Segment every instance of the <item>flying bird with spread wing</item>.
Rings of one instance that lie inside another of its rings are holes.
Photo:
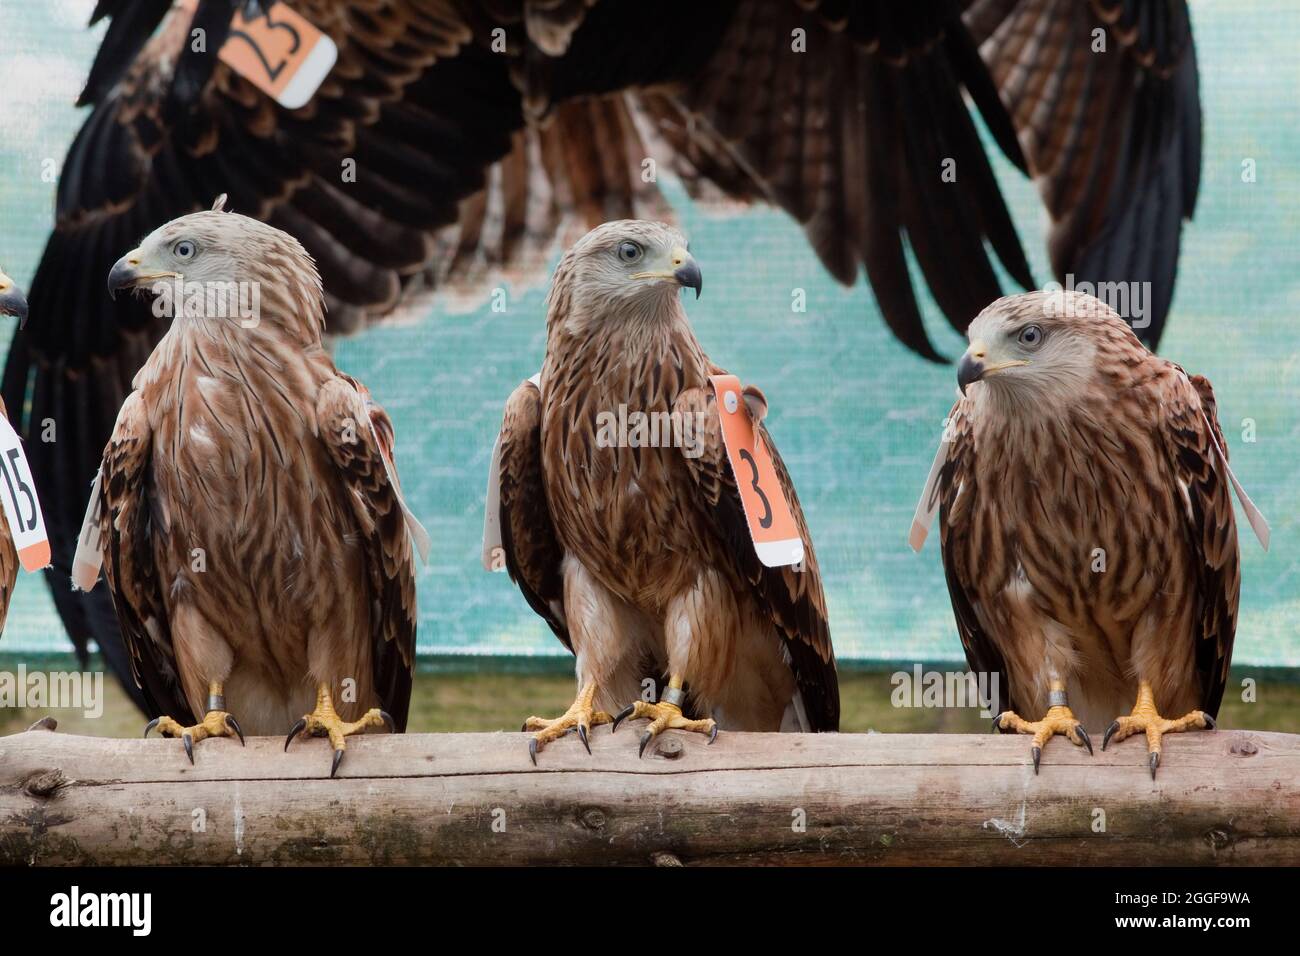
[[[995,729],[1033,735],[1032,758],[1037,773],[1042,749],[1054,734],[1093,751],[1089,729],[1107,727],[1102,745],[1144,732],[1153,778],[1161,759],[1163,734],[1214,727],[1227,678],[1237,620],[1240,581],[1237,533],[1231,500],[1234,487],[1256,532],[1267,549],[1268,526],[1232,477],[1211,383],[1148,351],[1121,317],[1098,299],[1072,292],[1040,292],[1001,298],[975,317],[957,374],[960,391],[922,506],[939,509],[943,562],[958,629],[971,669],[999,676],[1001,699]]]
[[[9,525],[4,515],[0,514],[0,633],[2,633],[16,582],[19,559]],[[28,313],[27,303],[23,291],[0,269],[0,316],[13,316],[17,318],[20,326],[25,323]],[[0,414],[4,414],[4,405],[0,400]]]
[[[776,480],[790,505],[805,558],[800,566],[767,567],[760,561],[747,529],[743,503],[723,442],[711,377],[720,374],[692,333],[678,290],[702,287],[702,274],[681,233],[665,224],[625,219],[597,227],[567,251],[557,267],[548,299],[546,356],[538,384],[523,382],[507,401],[499,441],[499,523],[506,568],[529,602],[576,658],[578,694],[571,708],[558,719],[527,718],[531,753],[573,730],[587,747],[590,727],[627,718],[649,718],[639,748],[669,727],[714,735],[722,729],[835,731],[839,722],[838,683],[818,563],[792,483],[762,420],[767,400],[751,386],[744,400],[773,459]],[[624,442],[602,432],[600,417],[622,409],[678,423],[653,443],[632,435]],[[646,678],[668,685],[653,703],[640,699]]]
[[[181,739],[192,763],[194,744],[208,737],[282,732],[301,714],[284,746],[300,732],[329,738],[334,751],[332,776],[344,755],[345,737],[371,727],[406,728],[417,625],[412,547],[423,532],[405,512],[391,458],[393,434],[388,417],[362,385],[337,370],[323,345],[324,303],[320,280],[311,258],[294,238],[257,220],[222,210],[223,195],[211,210],[181,217],[155,230],[111,268],[109,290],[151,289],[162,299],[174,285],[168,331],[137,373],[104,452],[83,534],[100,545],[83,567],[79,550],[76,584],[93,588],[100,557],[136,677],[155,717],[148,728]]]
[[[52,594],[68,633],[83,655],[92,639],[130,689],[129,662],[105,598],[65,588],[80,518],[79,501],[135,373],[167,328],[142,302],[107,300],[101,280],[119,250],[169,219],[206,207],[210,196],[227,189],[235,207],[297,236],[320,266],[328,305],[327,333],[344,335],[381,319],[431,286],[460,297],[502,283],[542,279],[552,254],[606,219],[671,217],[658,176],[675,173],[695,198],[770,203],[792,216],[831,275],[847,285],[866,274],[885,323],[908,349],[938,360],[911,279],[909,254],[950,325],[963,331],[970,316],[1001,294],[993,255],[1022,287],[1033,280],[968,104],[977,110],[998,149],[1038,182],[1051,220],[1050,259],[1059,280],[1149,282],[1142,336],[1155,345],[1172,295],[1181,227],[1194,208],[1200,164],[1200,110],[1189,16],[1184,0],[912,0],[664,0],[651,8],[618,0],[195,0],[98,0],[92,20],[109,24],[79,103],[92,108],[66,159],[58,187],[57,219],[30,291],[40,326],[17,334],[8,353],[2,391],[20,434],[48,418],[59,422],[60,441],[32,444],[32,469],[54,506],[46,516],[53,550]],[[285,107],[257,85],[288,77],[287,36],[307,42],[290,11],[331,40],[338,58],[305,105]],[[224,43],[243,57],[243,72],[231,64]],[[251,18],[232,34],[235,14]]]

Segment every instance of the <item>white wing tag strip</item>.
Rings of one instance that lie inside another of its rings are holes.
[[[1210,439],[1223,464],[1235,493],[1257,538],[1265,551],[1268,551],[1271,533],[1268,522],[1250,498],[1236,477],[1228,462],[1227,456],[1220,445],[1212,424],[1203,414]]]
[[[75,590],[89,591],[94,588],[98,580],[102,564],[102,546],[100,529],[101,507],[101,472],[97,471],[79,535],[72,568],[72,583]]]
[[[909,544],[914,551],[920,553],[926,540],[939,506],[939,497],[937,493],[937,484],[948,455],[948,450],[952,440],[952,422],[951,417],[945,424],[937,452],[915,512],[909,534]]]

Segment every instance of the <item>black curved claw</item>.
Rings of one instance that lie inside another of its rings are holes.
[[[537,766],[538,741],[536,737],[530,739],[529,748],[530,757],[534,766]]]
[[[578,723],[577,728],[578,734],[588,754],[591,755],[592,751],[589,742],[587,728],[583,725]]]
[[[998,733],[1001,731],[1000,720],[1003,712],[999,712],[992,720],[991,731],[994,733]]]
[[[245,740],[240,726],[233,715],[227,714],[224,721],[228,729],[234,732],[238,737],[242,746],[245,746]]]
[[[622,721],[632,715],[635,710],[635,704],[626,707],[616,715],[612,723],[611,733],[616,732],[619,725]]]
[[[396,733],[396,729],[395,722],[391,715],[381,709],[379,715],[390,733]]]
[[[330,777],[334,778],[339,767],[344,757],[345,751],[340,749],[334,751],[334,753]]]
[[[191,764],[194,765],[194,746],[192,736],[189,732],[182,734],[182,740],[184,748]]]
[[[299,719],[292,728],[285,740],[284,751],[287,752],[288,747],[292,740],[301,732],[306,728],[306,719]]]
[[[521,726],[521,732],[528,732],[528,723],[527,718]]]
[[[719,729],[716,723],[715,723],[710,732],[708,743],[710,746],[714,743],[718,736]]]
[[[1157,769],[1160,763],[1160,752],[1156,751],[1151,753],[1149,757],[1149,766],[1152,780],[1154,781]]]
[[[1206,725],[1205,729],[1209,730],[1213,730],[1217,729],[1217,724],[1214,718],[1207,713],[1202,711],[1202,715],[1205,721]]]
[[[143,737],[148,737],[149,733],[159,724],[162,718],[158,717],[148,722],[144,731]]]
[[[647,731],[640,739],[639,753],[638,756],[643,757],[645,749],[653,738],[653,734]]]
[[[1120,727],[1120,723],[1117,718],[1107,729],[1103,737],[1102,750],[1105,751],[1112,736]]]
[[[1091,757],[1093,754],[1093,747],[1089,736],[1086,730],[1082,724],[1076,724],[1075,731],[1082,740],[1088,751]]]
[[[1034,768],[1035,775],[1038,774],[1040,765],[1042,752],[1041,748],[1037,746],[1033,746],[1031,752]]]

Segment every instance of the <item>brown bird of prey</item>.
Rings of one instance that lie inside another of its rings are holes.
[[[936,485],[944,568],[961,639],[971,668],[1000,676],[1001,708],[994,728],[1033,735],[1032,755],[1036,773],[1044,745],[1056,733],[1093,750],[1088,728],[1107,728],[1103,745],[1145,732],[1152,776],[1160,763],[1163,733],[1212,728],[1225,688],[1236,624],[1240,581],[1237,535],[1231,500],[1232,479],[1209,381],[1147,351],[1123,319],[1096,298],[1072,292],[1040,292],[1001,298],[980,313],[970,326],[970,345],[958,367],[961,396],[952,411]],[[1250,520],[1267,548],[1267,525],[1240,490]]]
[[[220,210],[224,196],[212,210],[184,216],[157,229],[111,268],[109,290],[177,288],[171,326],[136,376],[104,452],[96,501],[103,564],[137,679],[158,717],[149,726],[182,739],[192,762],[194,743],[207,737],[282,732],[301,714],[285,745],[299,732],[330,737],[335,772],[343,756],[346,736],[377,725],[404,730],[409,701],[416,628],[412,541],[391,463],[392,425],[361,384],[339,372],[321,343],[325,305],[315,264],[294,238],[259,221]]]
[[[6,621],[8,609],[13,596],[19,562],[17,551],[6,519],[0,513],[0,633]],[[22,290],[0,269],[0,315],[18,317],[20,327],[25,323],[28,312],[27,303]],[[0,414],[4,414],[4,404],[0,400]]]
[[[506,567],[530,603],[575,656],[579,692],[571,708],[558,719],[527,718],[531,753],[574,728],[586,745],[590,726],[626,718],[650,718],[640,749],[665,728],[716,734],[718,729],[837,731],[838,685],[818,565],[792,483],[764,426],[757,429],[773,455],[777,479],[790,504],[805,552],[803,566],[769,568],[760,563],[746,529],[743,506],[722,440],[710,375],[721,374],[697,342],[677,293],[683,286],[701,290],[701,273],[680,232],[664,224],[627,219],[601,225],[567,251],[556,270],[548,300],[546,354],[539,386],[525,381],[509,397],[500,434],[500,526]],[[620,409],[698,424],[694,442],[660,442],[657,447],[601,440],[597,420]],[[654,704],[639,699],[645,678],[667,679],[667,689]],[[758,389],[745,391],[750,414],[760,421],[767,405]]]
[[[431,285],[462,298],[503,283],[542,280],[555,252],[605,220],[672,216],[659,185],[675,174],[698,200],[770,204],[790,214],[829,273],[847,285],[868,277],[883,321],[908,348],[937,360],[911,278],[920,274],[949,323],[960,329],[1001,292],[994,256],[1023,288],[1035,285],[972,113],[977,110],[997,149],[1038,183],[1050,220],[1051,263],[1058,280],[1150,282],[1143,339],[1157,343],[1173,291],[1182,224],[1194,209],[1200,166],[1201,123],[1195,50],[1185,0],[661,0],[653,5],[617,0],[201,0],[97,0],[92,17],[104,34],[79,102],[90,110],[61,170],[55,225],[29,292],[42,321],[14,337],[2,386],[20,434],[49,417],[60,422],[60,441],[30,444],[31,467],[50,504],[46,516],[53,552],[52,595],[68,633],[81,653],[93,639],[119,677],[130,671],[108,601],[66,589],[84,493],[129,382],[166,327],[143,303],[103,295],[103,275],[132,240],[228,191],[235,207],[297,236],[320,266],[328,305],[328,333],[346,334],[378,321]],[[255,84],[285,72],[291,10],[334,41],[338,59],[308,103],[286,109]],[[262,25],[230,39],[236,11]],[[229,45],[246,55],[243,73],[217,54]]]

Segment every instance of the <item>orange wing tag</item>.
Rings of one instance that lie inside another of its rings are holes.
[[[22,565],[28,571],[35,571],[50,565],[51,550],[40,505],[20,438],[4,414],[0,412],[0,501],[10,534]]]
[[[765,442],[756,431],[743,398],[740,380],[735,375],[719,375],[711,377],[728,457],[739,489],[749,531],[758,557],[765,566],[778,567],[798,564],[804,560],[804,547],[789,503],[777,478],[771,454]]]
[[[335,64],[339,52],[333,40],[284,3],[264,3],[262,15],[247,20],[241,10],[234,13],[228,38],[219,52],[219,59],[287,109],[299,109],[309,101]],[[183,6],[190,11],[197,9],[197,0],[184,0]]]

